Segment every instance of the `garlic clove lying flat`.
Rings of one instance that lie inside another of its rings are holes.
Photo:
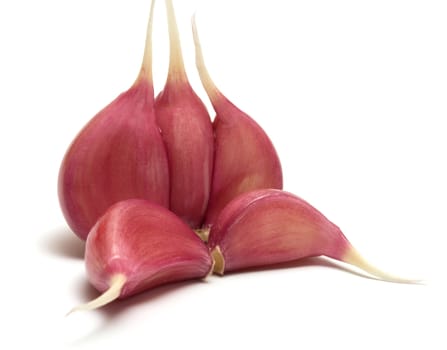
[[[147,290],[163,284],[184,280],[205,278],[213,269],[213,261],[205,244],[185,223],[169,210],[154,203],[144,200],[132,199],[119,202],[110,207],[94,226],[88,236],[86,244],[85,262],[89,281],[96,289],[102,293],[97,299],[76,307],[71,311],[95,309],[107,304],[118,298],[124,298]]]
[[[294,261],[307,257],[326,256],[352,265],[379,279],[393,282],[408,283],[419,282],[391,275],[375,267],[366,261],[351,244],[338,227],[330,221],[320,212],[304,200],[288,192],[272,189],[265,189],[242,194],[229,203],[220,214],[215,224],[210,231],[208,243],[215,263],[214,272],[218,274],[254,267],[266,266]]]

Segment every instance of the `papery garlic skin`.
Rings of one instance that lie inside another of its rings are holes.
[[[218,245],[225,260],[225,271],[232,271],[250,267],[269,265],[291,261],[306,257],[323,255],[340,258],[350,245],[337,226],[330,222],[318,211],[306,202],[288,192],[277,190],[259,190],[241,195],[228,204],[226,208],[221,212],[215,224],[211,229],[208,242],[211,251]]]
[[[272,142],[264,131],[255,121],[232,104],[221,95],[221,103],[216,102],[218,112],[213,123],[215,135],[215,153],[212,185],[209,203],[204,223],[204,227],[212,226],[220,212],[229,202],[240,194],[259,189],[268,188],[282,189],[283,184],[281,163]]]
[[[180,219],[166,208],[145,200],[132,199],[117,203],[109,208],[94,226],[88,236],[86,243],[85,262],[89,281],[98,291],[105,294],[91,302],[80,306],[74,309],[91,309],[99,307],[119,298],[124,298],[161,285],[177,281],[205,278],[213,268],[213,262],[206,246],[196,234]]]
[[[180,45],[180,41],[172,1],[165,0],[169,26],[170,48],[170,60],[168,76],[165,86],[155,100],[155,108],[157,123],[161,130],[164,142],[166,147],[170,173],[170,209],[185,221],[191,228],[200,228],[207,208],[210,192],[213,166],[214,144],[214,138],[211,120],[205,105],[191,87],[186,74]]]
[[[217,217],[226,204],[239,194],[262,188],[269,188],[282,189],[283,183],[282,169],[279,157],[270,139],[263,129],[249,116],[238,108],[221,93],[214,83],[205,65],[194,17],[192,23],[194,40],[196,51],[196,63],[200,78],[216,113],[213,125],[215,140],[214,167],[210,197],[203,227],[212,227]]]
[[[93,228],[86,243],[85,261],[89,280],[100,292],[106,290],[111,276],[117,273],[121,273],[127,276],[127,282],[121,294],[122,297],[131,295],[160,284],[181,280],[205,277],[211,269],[212,262],[206,246],[194,232],[174,214],[168,210],[149,201],[132,199],[120,202],[111,207]]]
[[[154,104],[154,95],[152,79],[152,63],[151,38],[154,1],[152,3],[142,66],[136,82],[128,89],[102,110],[81,130],[69,147],[62,162],[59,173],[58,186],[59,202],[64,215],[70,227],[80,238],[85,240],[90,230],[98,218],[113,204],[121,200],[136,198],[149,199],[165,207],[169,207],[169,171],[166,150],[155,119]]]
[[[353,265],[382,280],[405,283],[412,283],[417,281],[402,278],[388,274],[368,263],[351,244],[339,228],[314,207],[299,197],[284,191],[272,189],[265,189],[242,194],[234,199],[224,208],[211,228],[208,242],[211,253],[216,263],[213,271],[219,274],[255,267],[267,266],[294,261],[307,257],[326,256]]]
[[[133,198],[146,198],[168,208],[169,202],[169,177],[167,157],[163,142],[154,118],[152,88],[146,80],[142,80],[120,96],[91,120],[78,135],[69,148],[63,160],[59,175],[59,198],[62,210],[69,225],[78,236],[85,240],[89,231],[99,217],[113,204],[121,200]]]

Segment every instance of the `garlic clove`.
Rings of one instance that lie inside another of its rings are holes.
[[[215,139],[215,147],[214,166],[210,199],[204,223],[204,227],[212,226],[217,216],[227,203],[240,194],[262,188],[272,188],[281,189],[283,185],[281,164],[273,144],[263,129],[250,117],[239,109],[220,92],[212,80],[205,65],[194,16],[192,22],[194,40],[196,51],[196,64],[203,85],[210,99],[216,114],[213,124]]]
[[[208,243],[215,263],[214,272],[222,275],[226,272],[239,270],[254,267],[266,266],[298,260],[305,257],[326,256],[352,265],[379,279],[393,282],[408,283],[419,282],[394,276],[380,270],[367,262],[356,250],[337,226],[330,221],[320,212],[304,200],[288,192],[272,189],[265,189],[243,194],[231,201],[220,214],[214,226],[211,227]]]
[[[120,95],[94,117],[79,133],[69,147],[62,162],[59,173],[58,190],[60,205],[70,228],[82,239],[86,239],[89,231],[97,220],[113,203],[130,198],[145,198],[167,207],[169,203],[169,172],[166,151],[155,119],[154,108],[154,96],[152,78],[152,23],[154,0],[151,6],[143,62],[137,79],[131,88]]]
[[[168,77],[164,88],[155,101],[155,111],[158,124],[161,130],[167,153],[170,171],[170,209],[180,217],[193,228],[199,228],[203,220],[209,197],[213,165],[213,158],[214,138],[211,120],[205,105],[193,90],[186,75],[172,0],[165,0],[166,5],[170,42],[170,60]]]
[[[163,284],[184,280],[205,278],[213,269],[213,261],[206,246],[196,234],[180,219],[166,208],[145,200],[132,199],[119,202],[110,207],[94,226],[88,236],[86,244],[85,262],[89,281],[96,289],[102,293],[98,298],[88,303],[76,307],[71,311],[95,309],[107,304],[118,298],[125,298]]]

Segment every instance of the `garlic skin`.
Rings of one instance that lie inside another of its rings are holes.
[[[282,189],[283,185],[281,164],[273,145],[268,137],[259,125],[247,115],[241,111],[222,96],[221,107],[215,107],[219,111],[213,123],[215,135],[215,159],[211,192],[204,225],[206,227],[211,227],[222,210],[231,200],[240,194],[258,189],[269,188]]]
[[[272,189],[265,189],[242,194],[229,203],[220,214],[214,226],[211,227],[208,244],[215,263],[214,272],[221,275],[226,272],[271,265],[293,261],[306,257],[325,256],[350,264],[382,280],[404,283],[412,283],[417,281],[405,279],[385,273],[367,262],[350,243],[340,229],[320,212],[304,200],[288,192]]]
[[[64,157],[59,171],[58,192],[61,209],[70,227],[81,239],[85,240],[90,230],[99,217],[113,204],[119,201],[131,198],[140,198],[149,199],[163,206],[169,207],[169,171],[166,151],[156,122],[154,110],[154,95],[152,79],[152,58],[151,41],[154,0],[151,6],[143,63],[137,79],[130,89],[120,95],[99,113],[84,127],[71,144]]]
[[[206,246],[196,234],[180,219],[166,208],[145,200],[132,199],[117,203],[109,208],[105,214],[101,217],[89,233],[86,243],[85,262],[89,281],[95,288],[103,294],[93,301],[76,307],[72,311],[93,309],[104,305],[118,298],[125,298],[163,284],[184,280],[205,278],[211,271],[213,267],[213,262]]]
[[[213,125],[215,140],[214,168],[209,202],[203,227],[212,227],[221,210],[234,198],[240,194],[258,189],[267,188],[282,189],[283,185],[282,169],[279,157],[270,139],[263,129],[249,116],[238,108],[221,93],[214,83],[205,65],[201,45],[199,39],[195,21],[195,16],[192,20],[193,33],[196,52],[196,65],[203,85],[216,113]]]
[[[61,208],[70,227],[80,238],[85,240],[89,231],[96,221],[111,205],[121,200],[133,198],[147,198],[168,208],[169,202],[169,177],[167,157],[160,133],[156,126],[153,110],[152,87],[143,79],[120,96],[91,120],[75,139],[64,157],[59,175],[59,197]]]
[[[213,164],[214,142],[213,128],[209,114],[205,105],[193,90],[188,80],[185,70],[181,49],[179,36],[172,0],[165,0],[168,21],[170,44],[170,60],[168,76],[165,86],[155,100],[155,110],[157,123],[161,130],[164,143],[166,147],[170,174],[170,209],[185,221],[191,228],[200,228],[207,208],[211,185]]]

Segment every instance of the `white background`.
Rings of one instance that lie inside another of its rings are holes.
[[[445,1],[317,1],[255,1],[241,0],[175,1],[188,75],[198,94],[208,103],[195,69],[189,17],[196,11],[206,62],[217,85],[237,105],[257,120],[270,136],[282,160],[286,189],[305,198],[345,231],[346,236],[371,261],[386,270],[405,276],[427,279],[426,285],[399,285],[366,278],[327,260],[311,259],[287,268],[212,277],[206,282],[183,283],[156,289],[97,311],[63,316],[71,307],[98,295],[86,280],[82,258],[84,245],[69,231],[58,206],[56,187],[58,168],[65,151],[75,134],[94,114],[132,84],[140,67],[150,0],[118,1],[81,0],[77,1],[2,1],[0,5],[0,170],[1,227],[0,348],[91,349],[327,349],[446,349],[446,329],[447,141],[447,11]],[[167,69],[168,42],[163,1],[157,1],[154,34],[154,76],[156,93],[163,87]]]

